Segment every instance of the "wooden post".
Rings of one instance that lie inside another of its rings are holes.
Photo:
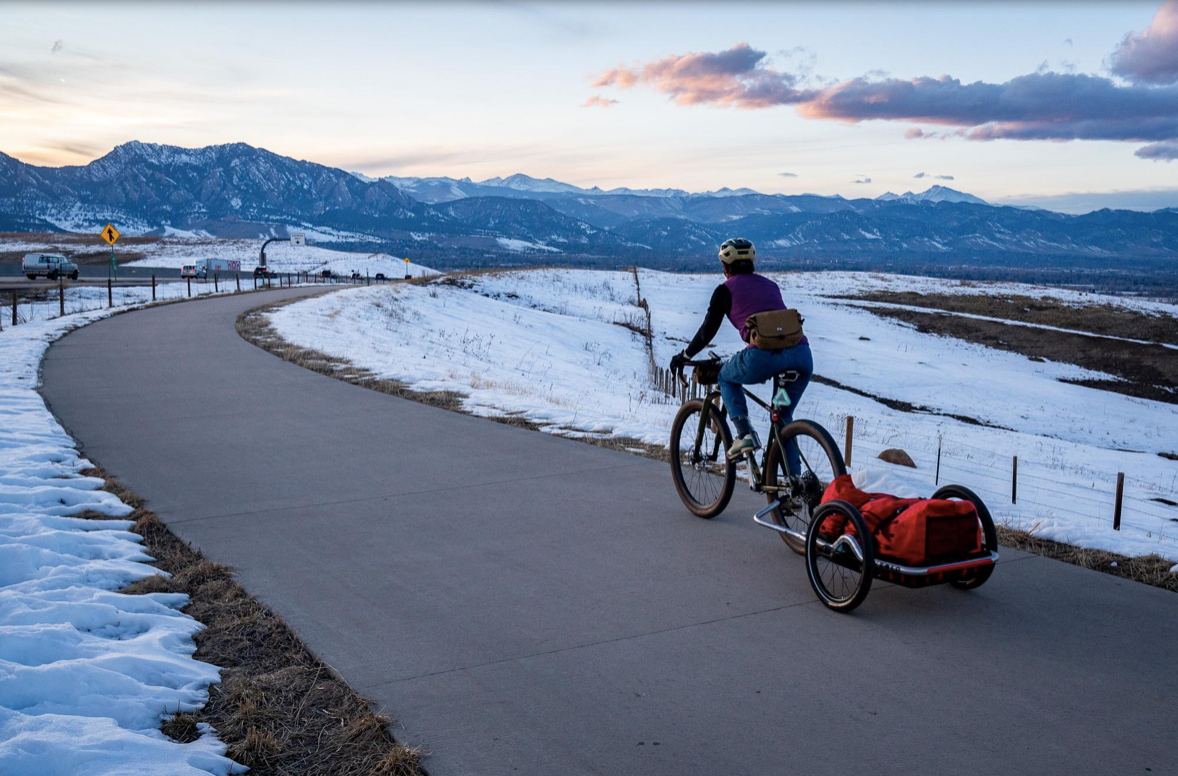
[[[941,457],[942,443],[941,435],[938,435],[938,445],[936,466],[935,485],[939,485],[939,473],[941,461]]]
[[[156,300],[156,277],[154,274],[151,276],[152,286],[152,299],[154,303]]]
[[[241,292],[240,277],[240,272],[236,273],[235,272],[236,288],[237,292]]]
[[[1114,530],[1119,530],[1121,521],[1123,493],[1124,487],[1124,480],[1125,476],[1123,472],[1119,472],[1117,478],[1117,482],[1114,512],[1114,519],[1113,526]]]
[[[215,293],[219,293],[219,273],[215,272],[214,277]]]
[[[64,279],[62,275],[59,275],[59,317],[63,317],[65,315],[64,304]]]
[[[847,416],[845,437],[844,458],[845,465],[849,467],[852,461],[854,420],[854,416]]]
[[[189,298],[190,298],[192,294],[191,291],[191,277],[189,277],[185,280],[187,280],[187,294]]]
[[[113,302],[112,281],[110,276],[108,276],[108,308],[113,307]]]
[[[1012,504],[1017,504],[1017,478],[1018,460],[1017,456],[1013,456],[1012,479]]]
[[[12,326],[17,325],[17,313],[18,293],[16,289],[13,289],[12,294],[12,314],[11,318]]]

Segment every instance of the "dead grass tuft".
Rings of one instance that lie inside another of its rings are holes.
[[[156,559],[153,565],[173,575],[148,577],[125,588],[125,593],[178,592],[190,596],[184,611],[206,626],[193,637],[197,647],[194,658],[221,667],[222,683],[210,687],[208,704],[197,712],[176,714],[161,724],[161,731],[178,741],[191,741],[198,737],[197,723],[210,723],[228,747],[228,756],[248,767],[255,776],[368,776],[373,773],[394,776],[422,776],[421,751],[398,744],[389,732],[391,723],[320,661],[275,612],[252,597],[237,583],[230,567],[211,561],[176,537],[139,497],[98,467],[85,473],[105,479],[105,489],[135,506],[133,531],[143,536],[145,551]]]
[[[172,716],[161,725],[161,731],[170,738],[181,743],[192,743],[200,737],[196,715],[184,712],[180,712]]]
[[[1168,590],[1178,593],[1178,574],[1169,572],[1174,564],[1155,554],[1137,557],[1131,557],[1101,550],[1086,549],[1038,537],[1026,531],[997,525],[999,544],[1012,548],[1051,558],[1082,567]]]

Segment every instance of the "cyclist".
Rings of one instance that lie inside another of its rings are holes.
[[[755,246],[745,238],[726,240],[720,248],[719,256],[726,279],[713,292],[704,321],[688,346],[670,360],[671,369],[677,371],[696,354],[703,350],[717,333],[725,316],[739,332],[744,342],[750,340],[744,323],[750,315],[785,308],[780,289],[773,280],[755,273]],[[797,380],[784,385],[791,403],[778,413],[784,423],[792,420],[793,412],[813,374],[813,360],[808,342],[804,336],[796,346],[774,350],[761,350],[750,344],[727,361],[719,373],[718,385],[726,408],[735,428],[736,438],[727,453],[730,459],[758,449],[759,443],[750,426],[746,398],[740,386],[763,383],[780,373],[795,370],[798,374]],[[800,467],[796,446],[787,444],[786,457],[790,473],[797,473]]]

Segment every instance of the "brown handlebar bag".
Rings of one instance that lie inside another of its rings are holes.
[[[803,319],[797,310],[783,309],[758,313],[748,317],[744,327],[747,334],[747,341],[758,349],[773,350],[790,348],[800,343],[804,335],[802,327]]]

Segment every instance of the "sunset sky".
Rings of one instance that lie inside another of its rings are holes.
[[[192,146],[241,141],[279,153],[374,175],[506,176],[518,172],[589,186],[674,187],[697,190],[745,186],[767,192],[871,196],[941,183],[996,201],[1028,202],[1075,210],[1107,205],[1148,208],[1178,205],[1178,2],[769,4],[667,3],[301,4],[5,4],[0,32],[0,150],[32,164],[84,164],[129,139]]]

